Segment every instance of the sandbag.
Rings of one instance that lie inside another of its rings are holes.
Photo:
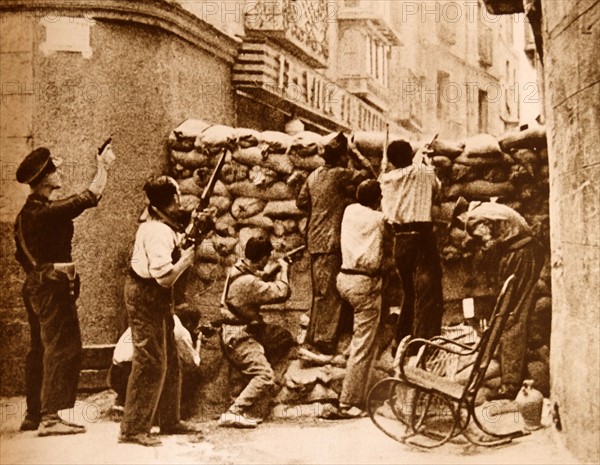
[[[231,195],[227,186],[222,182],[218,180],[217,181],[213,190],[212,194],[221,196],[231,198]]]
[[[261,166],[253,166],[250,170],[248,176],[249,181],[253,184],[257,186],[267,187],[275,183],[278,177],[278,173],[268,168]]]
[[[280,237],[285,235],[286,233],[285,227],[282,221],[280,220],[274,220],[273,230],[272,232],[274,236]]]
[[[244,218],[238,219],[238,225],[257,227],[266,230],[271,230],[273,227],[273,221],[271,218],[267,217],[262,214],[259,214],[248,218]]]
[[[316,155],[323,152],[323,137],[316,133],[309,131],[302,131],[295,135],[287,153],[298,155],[302,157]]]
[[[230,213],[225,213],[225,214],[217,218],[215,222],[215,231],[219,234],[225,236],[234,236],[236,231],[235,232],[235,227],[236,221]]]
[[[502,150],[506,152],[511,152],[520,149],[542,149],[547,147],[546,132],[545,127],[534,127],[521,131],[512,132],[505,134],[499,138],[499,144]]]
[[[463,154],[454,160],[455,164],[461,164],[469,166],[488,166],[504,164],[506,165],[510,165],[514,164],[514,160],[507,154],[502,153],[494,157],[487,157],[472,156],[468,157]]]
[[[178,184],[180,188],[181,195],[191,195],[199,197],[202,194],[203,188],[197,184],[196,180],[194,176],[184,179],[178,180]]]
[[[431,163],[432,161],[433,166],[446,169],[451,167],[452,163],[451,159],[445,156],[436,155],[431,158]]]
[[[305,157],[301,157],[295,154],[289,154],[289,159],[292,165],[297,168],[303,170],[308,171],[312,171],[325,164],[324,160],[321,156],[316,155]]]
[[[264,131],[258,134],[258,139],[259,145],[262,145],[265,150],[270,153],[283,153],[287,152],[289,148],[292,144],[294,138],[286,133],[274,131]]]
[[[431,150],[433,150],[433,156],[443,156],[448,158],[452,160],[458,157],[463,151],[465,147],[465,143],[451,141],[447,141],[437,138],[430,147]]]
[[[468,182],[482,177],[482,171],[483,171],[481,166],[473,166],[465,165],[458,163],[454,163],[452,166],[450,177],[454,182]]]
[[[176,128],[172,132],[169,136],[167,143],[169,149],[179,151],[185,152],[193,150],[197,136],[210,125],[202,120],[188,119],[183,122]]]
[[[238,239],[234,237],[222,237],[216,236],[212,238],[212,240],[215,249],[219,255],[224,256],[228,255],[235,252],[235,249],[238,244]]]
[[[502,151],[496,138],[489,134],[479,134],[468,138],[465,142],[465,147],[461,155],[467,158],[496,158],[501,157]]]
[[[494,183],[498,183],[505,182],[509,180],[509,170],[503,165],[493,165],[495,166],[488,167],[485,171],[485,173],[482,179]]]
[[[185,168],[189,169],[193,169],[201,167],[205,167],[209,165],[209,157],[206,155],[197,151],[198,150],[192,150],[188,152],[183,152],[175,150],[171,150],[170,154],[172,162]]]
[[[267,203],[263,211],[263,214],[270,217],[279,218],[291,217],[296,216],[302,216],[304,213],[297,208],[295,200],[286,200],[284,201],[271,201]]]
[[[302,217],[298,222],[298,228],[301,234],[305,234],[308,222],[308,218],[306,217]]]
[[[365,131],[355,131],[352,135],[355,144],[357,148],[361,153],[361,154],[370,159],[381,160],[385,143],[386,136],[385,132]],[[396,140],[408,140],[400,134],[390,134],[388,144]]]
[[[461,196],[465,197],[468,200],[488,200],[492,197],[498,197],[504,199],[512,197],[515,192],[515,188],[510,182],[498,183],[492,183],[482,180],[475,180],[467,183],[460,183],[450,186],[446,194],[446,198],[449,200],[454,200]]]
[[[279,237],[272,238],[271,242],[272,242],[274,250],[278,252],[285,253],[298,247],[304,245],[304,239],[302,235],[298,234],[290,234]]]
[[[220,125],[211,125],[203,130],[196,138],[195,143],[195,147],[204,151],[205,153],[213,155],[221,151],[225,147],[231,146],[236,141],[236,130],[230,126]]]
[[[262,166],[282,174],[292,174],[294,167],[286,155],[278,154],[271,154],[263,152],[259,146],[234,151],[232,155],[233,159],[245,165],[252,166]]]
[[[301,171],[296,171],[290,175],[286,180],[286,184],[295,191],[299,191],[302,186],[305,182],[308,176],[308,173]]]
[[[196,248],[195,255],[196,259],[204,264],[207,262],[215,263],[219,261],[220,258],[212,239],[206,239]]]
[[[231,213],[234,219],[241,219],[248,218],[252,216],[256,215],[262,211],[265,207],[266,203],[264,201],[257,198],[239,197],[234,200],[232,207],[231,208]]]
[[[231,161],[224,164],[219,176],[219,177],[224,183],[229,184],[242,181],[247,179],[249,171],[248,167],[242,164],[235,161]]]
[[[537,164],[539,161],[538,155],[534,151],[527,149],[521,149],[517,150],[511,154],[512,158],[518,163],[523,165],[530,164]]]
[[[254,237],[268,237],[268,233],[264,228],[249,226],[247,226],[240,229],[239,234],[239,246],[241,251],[243,252],[246,244],[249,238]]]
[[[209,205],[215,208],[218,214],[221,215],[229,211],[230,207],[231,207],[232,203],[231,199],[223,196],[214,195],[209,198]]]
[[[255,130],[247,128],[235,128],[234,132],[235,136],[236,145],[241,148],[245,148],[257,146],[259,143],[260,133]]]
[[[199,197],[194,195],[181,195],[180,198],[180,208],[186,212],[190,212],[194,210],[199,205],[200,201]]]
[[[242,182],[234,183],[229,186],[229,191],[235,196],[241,196],[252,197],[269,201],[274,200],[288,200],[296,197],[294,192],[289,186],[282,182],[278,182],[266,188],[262,188],[255,185],[248,181],[244,181]]]

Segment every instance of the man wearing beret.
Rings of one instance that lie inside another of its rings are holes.
[[[41,147],[34,150],[22,161],[16,172],[17,182],[30,185],[31,193],[16,219],[14,233],[16,244],[16,257],[27,274],[22,291],[31,331],[31,345],[26,362],[26,391],[27,413],[20,430],[38,430],[38,436],[75,434],[85,432],[85,427],[63,420],[57,411],[74,407],[79,375],[82,344],[76,305],[80,282],[72,260],[73,219],[89,208],[96,206],[106,186],[108,170],[115,158],[109,143],[96,158],[97,172],[89,187],[82,192],[60,200],[51,200],[54,192],[62,187],[62,180],[59,168],[61,161],[52,157],[48,149]]]

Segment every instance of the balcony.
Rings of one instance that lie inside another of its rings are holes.
[[[347,22],[361,23],[385,39],[388,45],[401,45],[400,37],[390,21],[391,16],[390,7],[390,2],[377,0],[345,0],[339,3],[339,8],[337,16],[338,23],[342,26]]]
[[[327,35],[327,28],[331,11],[331,7],[326,0],[255,0],[246,4],[245,9],[244,24],[246,35],[251,38],[258,38],[265,37],[277,41],[282,47],[314,68],[326,68],[329,54]]]
[[[256,101],[268,103],[290,113],[311,121],[322,127],[349,130],[383,131],[388,121],[383,112],[349,92],[337,83],[330,81],[303,61],[280,49],[273,43],[263,38],[244,41],[233,70],[233,84],[238,95],[249,97]]]
[[[340,84],[344,86],[349,92],[361,98],[382,111],[386,111],[388,107],[389,92],[387,88],[372,78],[371,76],[361,75],[354,76],[350,75],[345,75],[339,79]]]

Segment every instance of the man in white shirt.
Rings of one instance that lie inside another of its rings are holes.
[[[125,284],[125,302],[132,332],[133,348],[132,371],[128,381],[125,405],[119,442],[135,443],[147,446],[158,446],[162,441],[149,434],[156,414],[161,434],[179,434],[198,431],[193,426],[181,421],[179,416],[180,396],[180,369],[174,334],[174,319],[173,286],[186,269],[194,263],[194,247],[183,250],[178,260],[173,260],[173,252],[180,242],[182,227],[175,219],[179,210],[179,189],[175,180],[165,175],[148,181],[144,187],[149,203],[147,220],[140,225],[137,232],[132,255],[130,272]]]
[[[425,148],[413,158],[412,147],[407,141],[394,141],[388,146],[387,157],[383,157],[381,173],[379,177],[382,191],[382,211],[395,236],[394,245],[394,254],[404,293],[396,335],[396,345],[407,335],[424,338],[429,338],[440,334],[443,311],[442,276],[441,265],[434,234],[431,212],[433,204],[440,192],[441,184],[428,160]],[[387,161],[392,165],[393,169],[386,173]]]
[[[357,192],[358,203],[351,204],[344,211],[341,228],[342,268],[337,277],[337,287],[343,299],[349,302],[354,310],[353,333],[343,386],[339,401],[339,416],[348,418],[364,416],[363,410],[369,374],[376,350],[376,337],[381,316],[381,274],[385,228],[384,215],[378,211],[381,200],[381,189],[376,180],[365,180],[359,186]]]

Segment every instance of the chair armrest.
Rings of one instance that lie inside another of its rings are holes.
[[[436,336],[431,339],[431,341],[435,342],[436,341],[441,341],[455,345],[467,350],[469,352],[465,352],[464,355],[469,355],[475,352],[478,348],[478,344],[472,345],[467,345],[454,340],[449,339],[441,336]]]
[[[432,340],[419,338],[413,339],[409,341],[401,355],[399,361],[399,367],[401,378],[406,379],[406,376],[404,370],[405,362],[408,352],[409,347],[413,344],[418,344],[438,349],[443,350],[443,351],[461,356],[471,355],[475,352],[477,348],[470,348],[469,346],[470,351],[459,351],[445,345],[440,344],[434,341],[439,339],[443,340],[446,339],[441,337],[437,337]],[[462,344],[458,344],[456,345],[462,346]]]

